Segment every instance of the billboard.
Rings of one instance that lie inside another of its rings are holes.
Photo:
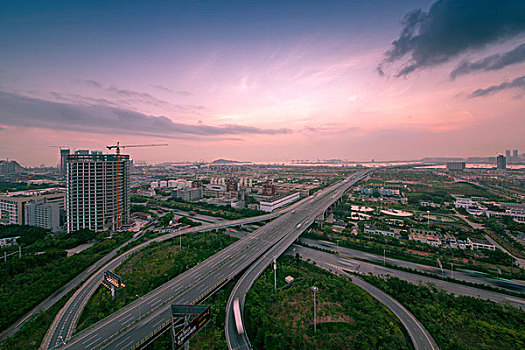
[[[108,270],[104,272],[104,284],[106,284],[110,289],[110,287],[121,288],[126,286],[122,283],[122,281],[121,277],[114,273]]]
[[[174,346],[177,348],[183,345],[209,321],[211,317],[209,305],[171,305],[172,311],[171,317],[172,321],[172,333]]]

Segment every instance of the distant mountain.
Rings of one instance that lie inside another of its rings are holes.
[[[210,163],[213,164],[237,164],[250,163],[248,162],[243,162],[232,160],[221,159],[217,159]]]
[[[21,172],[25,170],[26,169],[21,166],[20,166],[18,162],[11,160],[12,161],[0,160],[0,174],[6,175],[9,174],[16,174]]]

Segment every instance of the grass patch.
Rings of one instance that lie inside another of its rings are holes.
[[[363,276],[363,278],[391,295],[409,309],[431,334],[442,350],[449,349],[523,349],[525,345],[525,312],[510,305],[463,296],[457,297],[431,285],[414,285],[397,278],[382,278],[374,276]]]
[[[375,349],[410,349],[398,320],[376,300],[346,279],[340,278],[299,259],[283,255],[278,261],[278,294],[274,295],[273,271],[269,269],[256,281],[247,296],[245,311],[246,326],[251,342],[255,349],[347,349],[352,348]],[[314,285],[318,287],[317,300],[317,333],[313,333],[313,293],[310,288]],[[287,285],[283,280],[289,274],[296,279],[291,285]]]
[[[6,339],[0,344],[0,348],[7,350],[15,350],[38,349],[47,331],[51,325],[56,315],[75,291],[75,289],[62,298],[48,309],[37,314],[30,320],[23,325],[19,332],[12,337]]]
[[[122,232],[110,239],[99,241],[92,247],[67,258],[65,250],[54,249],[38,255],[23,255],[21,259],[13,258],[2,264],[0,272],[0,329],[4,329],[28,312],[39,303],[104,256],[131,238],[132,234],[127,232]]]

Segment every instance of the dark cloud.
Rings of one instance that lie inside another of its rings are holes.
[[[188,91],[174,91],[168,88],[161,85],[159,85],[151,84],[151,86],[157,89],[162,91],[172,93],[181,96],[190,96],[194,95],[190,92]]]
[[[118,88],[114,86],[109,86],[103,90],[112,93],[112,94],[122,98],[131,99],[141,102],[158,106],[167,106],[172,105],[168,102],[155,97],[148,93],[139,92],[131,90]]]
[[[94,80],[92,80],[86,79],[88,80],[80,79],[75,79],[74,82],[80,85],[87,86],[87,87],[101,89],[102,87],[102,85],[98,82]]]
[[[174,91],[166,87],[159,85],[151,84],[151,86],[157,89],[165,92],[169,92],[171,93]]]
[[[94,80],[89,80],[77,79],[73,81],[80,85],[84,86],[107,93],[112,97],[118,98],[123,100],[117,101],[124,104],[127,109],[129,102],[137,102],[162,107],[167,107],[182,112],[199,114],[200,111],[205,110],[205,106],[195,105],[175,105],[167,101],[159,99],[148,93],[140,92],[132,90],[120,88],[113,85],[105,87],[100,83]],[[174,91],[159,85],[151,85],[153,87],[179,95],[184,96],[188,96],[192,95],[189,91]]]
[[[137,112],[105,105],[84,105],[69,103],[62,103],[27,97],[10,93],[0,92],[0,124],[62,130],[68,130],[106,134],[120,133],[171,138],[185,138],[210,136],[225,137],[233,135],[265,134],[270,135],[291,133],[291,129],[266,129],[237,125],[210,126],[201,124],[195,125],[176,123],[163,116],[150,116]]]
[[[490,0],[440,0],[433,3],[427,13],[421,10],[413,11],[407,14],[402,22],[404,26],[398,39],[392,43],[392,48],[386,52],[384,61],[377,67],[380,72],[384,69],[385,64],[398,61],[409,55],[408,61],[395,76],[404,76],[418,69],[434,66],[448,61],[469,50],[481,49],[488,45],[514,36],[525,31],[525,7],[523,1],[507,0],[494,1]]]
[[[48,93],[56,100],[62,102],[66,102],[76,104],[99,105],[103,105],[115,107],[119,107],[119,105],[113,102],[106,99],[98,98],[93,98],[79,95],[75,94],[66,94],[52,91]]]
[[[509,89],[518,88],[525,89],[525,75],[517,78],[510,82],[504,82],[498,85],[494,85],[484,89],[478,89],[471,93],[468,97],[472,98],[484,96],[496,93],[505,90]]]
[[[487,71],[498,70],[510,65],[525,62],[525,44],[522,44],[507,52],[495,54],[484,58],[480,60],[472,62],[464,60],[452,71],[450,75],[451,79],[455,79],[456,77],[478,71]]]

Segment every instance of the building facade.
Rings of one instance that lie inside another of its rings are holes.
[[[447,162],[447,164],[446,166],[448,171],[462,171],[465,169],[466,165],[466,163],[464,162]]]
[[[67,232],[83,229],[89,229],[94,231],[117,230],[121,229],[123,225],[129,224],[130,218],[130,172],[128,155],[121,155],[117,163],[117,155],[97,154],[75,154],[67,156],[67,185],[66,198]],[[120,216],[120,228],[119,225],[119,214]]]
[[[52,215],[58,218],[61,214],[59,210],[64,208],[64,200],[65,196],[63,192],[45,193],[38,193],[26,192],[24,193],[20,193],[0,196],[0,224],[10,224],[25,225],[23,224],[34,226],[44,227],[45,226],[36,225],[26,222],[26,211],[35,203],[46,201],[52,203],[57,203],[58,207],[58,210],[54,211],[48,216],[42,219],[44,220],[53,221]]]
[[[198,187],[196,188],[189,188],[183,189],[171,190],[171,195],[172,197],[181,199],[185,201],[195,201],[199,200],[203,198],[203,189],[202,187]]]
[[[506,157],[502,155],[498,155],[496,160],[497,164],[497,169],[501,170],[506,169]]]
[[[25,225],[41,227],[51,230],[53,232],[59,232],[63,230],[64,224],[64,194],[60,198],[52,199],[44,199],[27,203],[24,212],[24,221]]]
[[[283,196],[285,195],[281,196],[274,197],[270,200],[261,200],[259,204],[260,206],[260,210],[266,212],[271,212],[274,210],[299,200],[300,196],[299,192],[298,192]]]
[[[66,163],[67,157],[70,153],[70,149],[60,149],[60,174],[63,178],[64,177],[66,176],[67,168]]]

